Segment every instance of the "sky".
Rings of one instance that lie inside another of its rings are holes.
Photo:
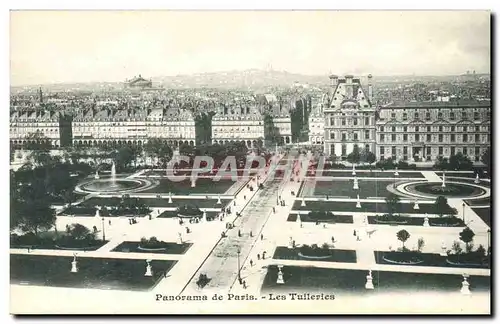
[[[10,73],[12,86],[35,84],[75,82],[119,82],[137,75],[152,77],[236,70],[273,68],[271,69],[311,75],[344,74],[366,75],[452,75],[474,70],[479,74],[490,71],[490,12],[484,11],[260,11],[12,11],[10,17]]]

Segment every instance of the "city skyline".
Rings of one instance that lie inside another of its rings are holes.
[[[138,74],[148,77],[171,76],[266,68],[271,66],[274,70],[307,75],[319,75],[352,73],[358,75],[452,75],[463,74],[468,70],[486,74],[490,69],[490,13],[486,11],[404,11],[219,11],[12,11],[11,16],[11,86],[54,83],[121,82]]]

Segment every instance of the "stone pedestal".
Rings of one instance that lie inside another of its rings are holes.
[[[353,190],[359,190],[359,186],[357,178],[354,179]]]
[[[399,173],[397,167],[395,169],[394,176],[399,176]]]
[[[169,195],[168,203],[171,204],[173,203],[172,197],[173,196]]]
[[[96,218],[100,218],[100,207],[98,206],[96,206],[96,211],[95,216]]]
[[[357,197],[356,208],[361,208],[361,204],[359,198],[359,194]]]
[[[413,209],[415,210],[419,210],[419,206],[418,201],[415,201]]]
[[[144,275],[145,276],[151,277],[153,275],[152,270],[152,268],[150,264],[151,261],[149,260],[145,261],[147,262],[146,271]]]
[[[479,184],[480,183],[479,174],[476,174],[476,177],[474,181],[475,184]]]
[[[207,222],[207,218],[206,211],[203,211],[203,221],[206,222]]]
[[[217,204],[222,204],[220,194],[218,197]]]
[[[306,199],[302,198],[301,206],[306,206],[305,200]]]
[[[445,180],[445,173],[443,173],[442,182],[442,183],[441,187],[444,188],[446,187]]]
[[[423,226],[425,227],[429,227],[430,225],[429,226],[429,221],[428,217],[425,217],[424,220]]]
[[[470,295],[471,293],[469,287],[470,285],[467,280],[468,275],[464,275],[463,277],[462,286],[460,292],[465,295]]]
[[[191,182],[191,187],[194,188],[196,187],[196,182],[197,181],[193,180]]]
[[[182,235],[181,233],[178,233],[177,244],[183,244]]]
[[[301,229],[302,225],[300,214],[297,214],[297,217],[296,222],[299,226]]]
[[[288,247],[289,249],[293,249],[293,240],[291,236],[289,239]]]
[[[71,263],[71,272],[73,273],[77,273],[78,271],[77,262],[75,258]]]
[[[101,178],[100,177],[97,171],[96,172],[94,178],[95,179],[97,180]]]
[[[355,176],[356,174],[355,167],[353,163],[352,175]]]
[[[283,284],[285,283],[284,281],[282,269],[284,267],[280,265],[278,267],[279,271],[278,272],[277,282],[275,283],[279,284]]]
[[[372,275],[372,271],[370,270],[369,269],[369,273],[366,277],[366,280],[365,289],[373,290],[374,288]]]

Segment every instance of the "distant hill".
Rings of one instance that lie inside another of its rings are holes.
[[[250,70],[216,72],[186,75],[168,76],[160,76],[152,78],[154,86],[161,86],[167,89],[171,88],[176,89],[203,88],[236,89],[245,89],[256,90],[274,87],[289,87],[296,83],[303,84],[308,84],[312,86],[325,86],[329,84],[329,79],[327,74],[323,75],[308,75],[293,73],[284,71],[249,69]],[[63,83],[55,84],[33,85],[21,87],[11,87],[12,91],[35,89],[41,86],[45,89],[51,91],[88,91],[109,90],[122,88],[123,82],[90,82],[88,83]],[[441,82],[450,81],[458,79],[464,79],[464,75],[434,76],[400,75],[394,76],[383,76],[373,75],[375,84],[388,83],[425,82]],[[476,77],[484,77],[489,78],[490,74],[476,74]],[[361,76],[361,82],[366,84],[366,75]]]

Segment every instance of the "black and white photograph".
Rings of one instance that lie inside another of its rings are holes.
[[[491,56],[492,12],[485,10],[370,11],[316,10],[10,10],[10,58],[9,111],[10,313],[15,315],[112,314],[172,315],[177,314],[218,315],[302,314],[345,315],[491,315],[492,124]]]

